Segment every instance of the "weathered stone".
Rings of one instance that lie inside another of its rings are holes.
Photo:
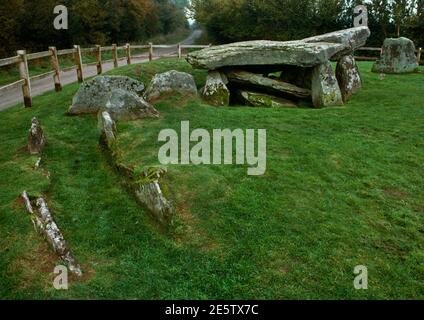
[[[331,64],[328,60],[327,62],[316,67],[314,69],[312,73],[312,98],[314,106],[317,108],[333,106],[339,106],[343,105],[342,97],[339,85],[333,70]]]
[[[26,191],[24,191],[21,196],[26,208],[32,219],[35,229],[45,237],[52,247],[53,251],[65,262],[66,262],[70,271],[77,276],[82,276],[82,271],[80,266],[73,255],[72,255],[70,250],[61,231],[55,221],[49,209],[46,201],[41,197],[36,200],[35,203],[37,210],[34,210],[30,199]]]
[[[350,99],[350,97],[359,91],[362,87],[362,83],[358,68],[354,57],[350,55],[342,57],[338,62],[336,70],[336,76],[342,95],[343,101],[346,102]]]
[[[68,111],[69,114],[74,115],[90,113],[96,114],[100,109],[104,107],[110,98],[110,95],[113,90],[120,89],[133,93],[138,96],[141,96],[144,90],[144,84],[131,78],[123,76],[99,76],[82,84],[76,95],[74,96],[72,105]]]
[[[98,126],[101,133],[105,140],[105,141],[108,145],[114,141],[116,140],[116,135],[117,131],[115,122],[112,119],[110,115],[107,111],[100,111],[98,117]]]
[[[413,42],[409,39],[403,37],[399,38],[389,38],[384,41],[382,52],[380,59],[375,63],[372,69],[373,72],[378,73],[397,74],[414,72],[418,70],[418,66],[417,59],[415,53],[415,46]]]
[[[225,75],[219,72],[215,71],[210,71],[208,75],[205,86],[202,92],[203,99],[208,103],[215,106],[228,106],[230,102],[230,92],[226,85],[229,82]]]
[[[135,120],[145,118],[155,118],[159,117],[159,113],[153,106],[148,103],[142,98],[131,92],[118,89],[114,89],[110,94],[110,96],[105,105],[101,109],[101,111],[107,111],[110,115],[113,120],[118,121],[124,121]]]
[[[297,41],[280,42],[276,41],[267,41],[263,40],[242,42],[229,44],[208,48],[188,54],[187,60],[193,67],[202,69],[215,70],[224,67],[230,67],[270,65],[294,65],[304,67],[313,67],[317,65],[322,64],[334,57],[349,54],[359,47],[363,46],[370,35],[370,30],[366,27],[358,27],[339,31],[319,36]]]
[[[280,93],[288,94],[296,97],[303,98],[307,98],[311,96],[311,91],[307,89],[301,88],[289,83],[287,83],[277,79],[273,79],[257,74],[251,73],[246,71],[238,70],[234,70],[226,73],[227,77],[231,83],[235,83],[244,85],[253,86],[257,88],[263,89]]]
[[[44,133],[37,118],[34,117],[32,120],[31,129],[30,127],[28,138],[28,149],[31,154],[40,154],[42,151],[45,145],[45,140]]]
[[[146,91],[144,95],[145,99],[150,102],[159,99],[162,95],[166,94],[179,93],[185,95],[190,95],[197,96],[197,89],[195,81],[192,75],[187,73],[180,72],[173,70],[171,71],[155,75]]]
[[[325,34],[304,39],[302,40],[307,43],[321,43],[319,42],[336,43],[341,44],[345,46],[345,49],[337,54],[337,56],[348,55],[352,53],[357,49],[365,45],[371,33],[368,27],[362,26],[338,31]]]
[[[324,43],[306,43],[302,41],[294,41],[284,42],[260,40],[258,41],[252,41],[235,43],[211,47],[188,54],[187,60],[193,67],[202,69],[215,70],[223,67],[234,66],[251,66],[284,64],[308,67],[314,66],[323,63],[339,52],[345,50],[346,46],[342,44]]]
[[[147,207],[158,221],[165,225],[169,223],[174,213],[174,209],[170,201],[166,199],[159,184],[159,180],[161,176],[166,170],[154,168],[150,168],[145,170],[144,177],[140,183],[136,191],[136,195],[137,199]]]
[[[276,108],[295,108],[298,106],[293,102],[283,98],[252,91],[238,90],[237,93],[238,98],[245,104],[255,107]]]

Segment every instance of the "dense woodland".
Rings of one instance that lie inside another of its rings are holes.
[[[424,0],[369,0],[365,1],[351,0],[192,0],[192,15],[206,30],[211,42],[229,42],[253,39],[286,40],[300,39],[308,36],[351,27],[353,26],[354,8],[359,4],[366,4],[369,12],[369,26],[372,32],[369,44],[380,46],[386,37],[406,36],[414,40],[417,45],[424,45]]]
[[[134,42],[141,42],[157,35],[164,35],[175,32],[180,29],[189,27],[184,10],[187,4],[187,0],[0,0],[0,57],[8,56],[23,48],[33,51],[46,50],[48,46],[54,45],[60,48],[70,48],[74,44],[84,45],[89,44],[103,44]],[[69,24],[69,29],[57,31],[53,26],[53,22],[56,15],[53,12],[54,7],[60,4],[64,5],[68,8]]]

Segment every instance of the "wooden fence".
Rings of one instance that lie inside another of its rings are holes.
[[[132,56],[131,51],[138,49],[144,49],[148,50],[148,58],[151,62],[154,58],[154,49],[176,49],[176,56],[182,58],[184,49],[202,49],[211,46],[195,45],[155,45],[150,43],[147,45],[133,45],[127,44],[124,46],[118,46],[115,44],[109,47],[102,47],[98,45],[92,48],[82,48],[76,44],[73,49],[58,50],[54,47],[50,47],[48,51],[27,54],[25,50],[18,50],[16,56],[4,59],[0,59],[0,67],[16,65],[19,71],[20,76],[20,80],[0,87],[0,95],[8,91],[17,87],[22,86],[23,99],[25,107],[32,107],[31,81],[38,79],[42,79],[52,77],[56,91],[62,91],[61,72],[76,70],[76,74],[78,82],[84,82],[84,67],[96,65],[97,69],[97,74],[103,74],[103,63],[113,63],[115,69],[119,66],[119,61],[126,60],[127,65],[132,64],[132,59],[144,57],[143,55]],[[51,71],[31,77],[29,71],[28,62],[34,60],[50,57]],[[58,57],[65,55],[73,55],[75,65],[70,67],[61,69],[59,63]],[[84,64],[82,58],[84,54],[94,54],[97,62]],[[102,52],[112,52],[113,59],[102,61]],[[126,55],[119,58],[119,51],[123,51]]]
[[[14,65],[18,67],[20,76],[20,80],[0,87],[0,94],[22,85],[23,100],[26,107],[32,107],[31,81],[37,79],[43,79],[52,76],[56,91],[61,91],[62,87],[61,78],[61,71],[67,71],[76,70],[78,82],[84,82],[84,67],[92,65],[94,63],[83,64],[82,58],[83,54],[94,53],[96,57],[97,74],[103,74],[103,64],[113,62],[115,68],[119,67],[119,61],[125,60],[129,66],[132,62],[133,58],[143,57],[143,55],[131,56],[131,50],[140,49],[147,49],[149,61],[152,61],[154,57],[154,49],[169,49],[176,48],[176,54],[180,59],[183,54],[183,49],[200,49],[210,47],[201,45],[154,45],[151,43],[147,45],[132,45],[128,44],[119,47],[115,44],[109,47],[102,47],[97,45],[93,48],[82,48],[76,44],[73,49],[58,50],[54,47],[50,47],[48,51],[27,54],[25,50],[18,50],[16,56],[4,59],[0,59],[0,67]],[[28,61],[40,59],[50,57],[52,71],[31,77],[29,72]],[[73,55],[75,63],[72,67],[60,69],[58,57],[63,55]],[[357,49],[357,52],[382,52],[381,48],[364,47]],[[377,57],[356,56],[357,61],[376,61]],[[102,61],[102,52],[112,52],[113,60]],[[419,64],[424,64],[422,60],[422,48],[417,49],[417,60]],[[119,57],[119,51],[125,51],[125,56]]]

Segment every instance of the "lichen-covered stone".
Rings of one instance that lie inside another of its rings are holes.
[[[335,106],[339,106],[343,105],[342,97],[339,85],[331,64],[328,60],[327,62],[316,67],[314,69],[312,73],[312,98],[314,107],[317,108]]]
[[[145,170],[142,180],[137,182],[138,186],[135,193],[138,200],[145,205],[159,222],[165,225],[170,222],[175,211],[173,206],[171,202],[166,199],[162,191],[159,181],[160,177],[167,171],[162,168],[149,168]]]
[[[352,52],[357,48],[363,46],[370,35],[370,30],[366,27],[358,27],[339,31],[319,36],[297,41],[292,41],[284,42],[260,40],[235,43],[208,48],[188,54],[187,60],[193,67],[202,69],[215,70],[223,67],[246,66],[281,65],[294,65],[304,67],[312,67],[323,63],[337,55],[342,54],[348,54]]]
[[[204,89],[202,91],[202,96],[205,101],[210,104],[214,106],[228,106],[230,102],[230,92],[227,86],[228,80],[225,75],[219,72],[215,71],[210,71],[208,75]]]
[[[101,109],[101,111],[107,111],[110,115],[113,120],[118,121],[127,121],[140,119],[145,118],[155,118],[159,117],[159,113],[152,105],[147,102],[142,98],[131,92],[119,89],[111,91],[109,98],[106,103]]]
[[[162,95],[166,94],[179,93],[183,95],[190,95],[197,96],[197,87],[194,79],[192,75],[187,73],[172,70],[167,72],[155,75],[147,89],[143,97],[149,102],[159,99]]]
[[[358,68],[354,56],[348,55],[344,56],[338,61],[336,69],[336,76],[342,95],[343,101],[346,102],[356,93],[361,89],[362,83]]]
[[[360,27],[356,27],[348,29],[342,30],[337,31],[325,34],[304,39],[302,40],[307,43],[317,43],[322,42],[343,44],[346,48],[337,54],[337,56],[349,55],[353,53],[357,49],[365,45],[371,33],[369,28],[365,26]],[[330,58],[335,58],[334,56]]]
[[[105,139],[107,144],[109,145],[115,141],[116,139],[116,135],[117,131],[115,122],[113,120],[110,115],[107,111],[100,111],[98,117],[98,126],[100,131]]]
[[[262,89],[279,93],[289,94],[290,95],[301,98],[307,98],[311,96],[311,90],[303,88],[298,87],[292,84],[284,82],[278,79],[272,79],[259,74],[256,74],[245,71],[239,70],[234,70],[226,72],[227,79],[232,83],[235,83],[240,85],[244,85],[253,86],[256,88]]]
[[[414,72],[418,70],[418,66],[417,59],[415,53],[415,46],[412,40],[402,37],[400,38],[389,38],[384,41],[382,52],[380,59],[373,65],[372,71],[376,73],[398,74]]]
[[[91,80],[83,83],[75,96],[74,96],[72,105],[68,111],[69,114],[74,115],[92,113],[96,114],[100,109],[104,107],[110,98],[111,92],[118,89],[128,91],[140,97],[144,91],[144,85],[143,83],[128,77],[122,76],[98,76]]]
[[[38,154],[42,153],[42,151],[45,145],[45,140],[44,133],[37,118],[34,117],[32,120],[31,127],[29,131],[28,140],[28,149],[30,153],[35,155]]]
[[[298,106],[293,102],[283,98],[257,92],[242,90],[238,90],[237,95],[238,97],[244,104],[255,107],[274,108],[295,108]]]
[[[215,70],[223,67],[273,65],[281,65],[285,64],[309,67],[322,63],[329,59],[337,53],[346,49],[346,46],[342,44],[324,43],[306,43],[302,41],[294,41],[284,42],[261,40],[249,41],[216,46],[191,53],[188,55],[187,60],[193,67],[202,69]]]

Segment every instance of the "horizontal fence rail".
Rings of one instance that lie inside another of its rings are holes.
[[[119,62],[126,60],[128,65],[132,64],[132,59],[146,57],[151,61],[154,59],[154,49],[171,49],[175,48],[177,51],[176,57],[182,58],[184,49],[204,49],[212,45],[186,45],[182,44],[174,45],[156,45],[150,43],[147,45],[133,45],[127,44],[123,46],[112,45],[103,47],[97,46],[90,48],[82,48],[76,44],[73,49],[66,49],[58,50],[54,47],[50,47],[48,51],[27,54],[24,50],[17,51],[18,56],[0,59],[0,67],[15,65],[19,68],[20,80],[14,82],[0,87],[0,94],[21,86],[22,90],[24,103],[26,107],[32,107],[31,85],[31,81],[52,77],[53,79],[56,91],[61,91],[62,87],[61,80],[61,72],[76,71],[78,82],[84,82],[84,67],[97,66],[97,74],[103,74],[103,64],[108,63],[113,63],[115,68],[119,67]],[[30,61],[50,57],[52,71],[30,77],[28,65],[28,61]],[[58,58],[58,56],[72,55],[75,63],[75,65],[68,67],[60,68]],[[368,47],[360,47],[355,52],[382,52],[382,48]],[[97,61],[84,64],[82,58],[84,54],[88,54],[95,55]],[[354,57],[359,61],[374,61],[378,59],[377,57],[357,56]],[[102,52],[112,52],[112,59],[102,61]],[[422,60],[422,48],[418,48],[417,52],[417,60],[419,64],[424,64]],[[132,56],[131,50],[147,50],[146,53]],[[119,52],[124,52],[125,56],[119,57]],[[173,55],[172,52],[168,57]]]
[[[99,46],[88,48],[82,48],[76,44],[73,49],[66,49],[58,50],[54,47],[50,47],[48,51],[32,53],[27,54],[25,50],[19,50],[16,56],[3,59],[0,59],[0,67],[12,66],[15,65],[19,69],[20,80],[4,85],[0,87],[0,95],[21,86],[22,88],[23,99],[25,107],[32,107],[31,81],[53,77],[56,92],[62,90],[61,73],[65,72],[76,71],[78,82],[84,82],[84,67],[97,66],[97,74],[103,74],[103,64],[108,63],[113,63],[115,69],[118,67],[120,61],[126,61],[129,66],[132,62],[132,58],[140,58],[147,57],[151,62],[154,58],[154,49],[177,49],[177,57],[181,58],[183,49],[200,49],[209,47],[212,45],[155,45],[150,43],[147,45],[133,45],[127,44],[123,46],[112,45],[103,47]],[[35,60],[42,59],[50,57],[51,71],[31,77],[29,71],[28,62]],[[58,56],[72,55],[75,65],[68,67],[60,68]],[[96,61],[84,64],[82,58],[84,54],[89,55],[95,55]],[[102,52],[112,52],[112,59],[106,60],[102,60]],[[131,50],[148,50],[143,54],[132,56]],[[120,52],[124,52],[124,56],[119,56]],[[173,52],[168,56],[176,55]]]

